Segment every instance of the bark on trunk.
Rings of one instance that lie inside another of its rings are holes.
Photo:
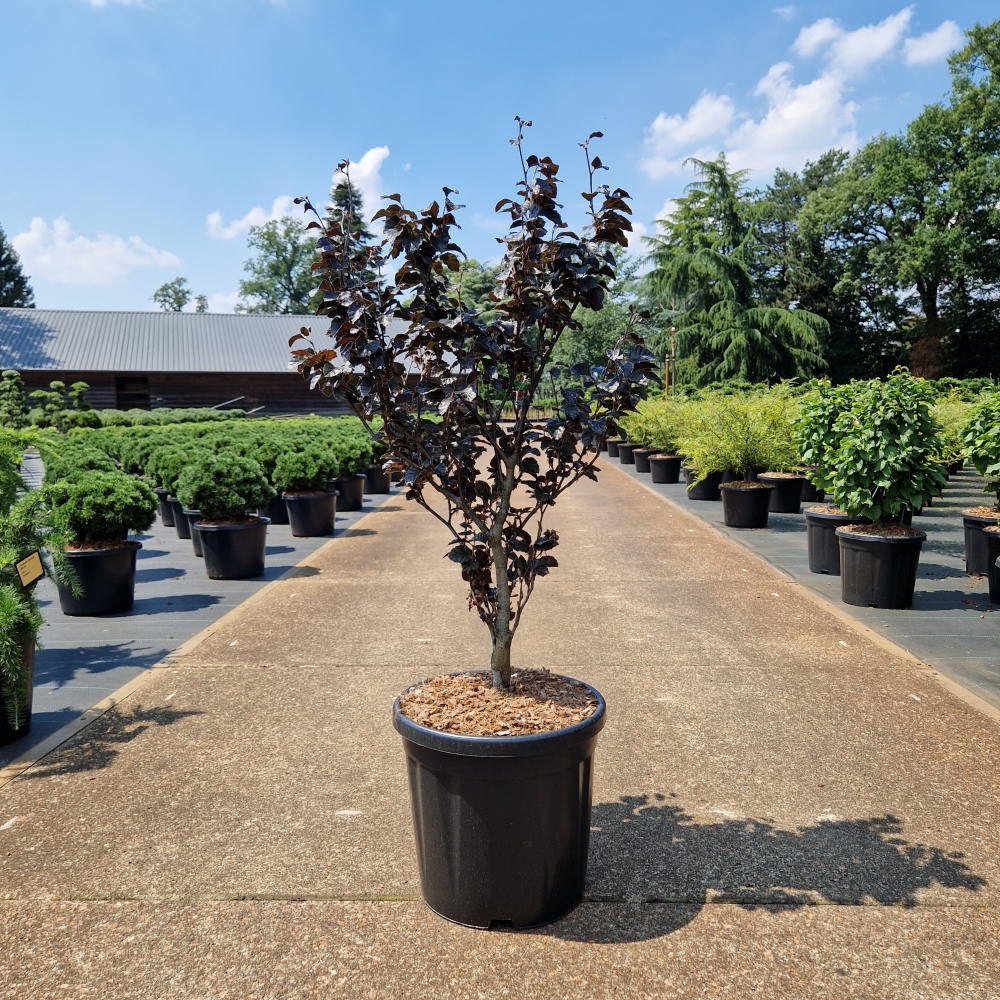
[[[497,613],[491,661],[494,687],[509,692],[511,679],[510,647],[512,639],[510,628],[511,612],[511,599],[510,586],[507,574],[507,558],[501,542],[496,542],[493,546],[494,573],[497,591]]]

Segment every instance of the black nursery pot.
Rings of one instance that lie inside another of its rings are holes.
[[[200,535],[197,523],[202,517],[201,511],[184,508],[183,513],[188,521],[189,529],[195,557],[203,557],[203,553]]]
[[[306,495],[284,496],[292,535],[298,537],[311,537],[328,536],[334,533],[337,496],[337,491],[324,491]]]
[[[687,497],[692,500],[717,501],[721,498],[720,488],[722,472],[711,472],[700,482],[695,484],[694,480],[698,473],[697,468],[685,467],[685,476],[687,487]]]
[[[620,442],[618,446],[618,456],[621,464],[635,464],[634,457],[634,450],[637,446],[634,442]]]
[[[997,524],[999,515],[994,517],[979,515],[963,514],[963,520],[965,539],[965,553],[966,573],[973,576],[987,574],[989,566],[987,544],[982,531],[984,527]]]
[[[250,578],[262,575],[264,571],[266,536],[269,520],[262,516],[252,521],[240,524],[216,525],[199,524],[206,572],[210,579],[233,579]]]
[[[633,448],[633,457],[637,472],[646,474],[650,473],[650,453],[649,449],[638,447]]]
[[[982,534],[987,546],[988,556],[988,577],[989,593],[991,602],[1000,604],[1000,567],[997,566],[997,562],[1000,557],[1000,527],[994,526],[983,529]]]
[[[619,446],[622,442],[622,439],[609,439],[606,443],[607,447],[607,451],[609,458],[619,458]]]
[[[800,500],[803,503],[814,503],[821,502],[825,499],[825,494],[824,490],[819,489],[808,480],[804,478]]]
[[[374,464],[369,466],[364,475],[366,480],[364,488],[364,493],[369,494],[387,494],[391,492],[390,477],[388,472],[379,465]]]
[[[285,525],[289,524],[289,513],[284,499],[280,492],[271,499],[266,507],[262,508],[258,508],[256,512],[259,517],[267,517],[272,524]]]
[[[21,655],[22,665],[26,668],[25,689],[25,718],[18,728],[12,727],[8,718],[7,705],[1,690],[0,693],[0,746],[7,745],[25,736],[30,731],[31,721],[35,651],[35,641],[32,637],[21,642]]]
[[[183,512],[183,506],[180,501],[175,498],[170,498],[169,503],[173,512],[174,518],[174,526],[179,538],[186,539],[190,539],[191,535],[188,519]]]
[[[867,522],[864,518],[850,518],[847,514],[806,510],[806,515],[808,559],[810,572],[818,574],[841,575],[840,552],[840,543],[837,533],[837,528],[850,524],[859,524]]]
[[[759,473],[758,482],[763,482],[773,487],[770,496],[770,511],[777,513],[800,513],[802,490],[805,481],[804,477],[798,476],[793,477],[776,475],[769,473]]]
[[[337,505],[342,512],[362,510],[363,506],[364,485],[367,479],[363,473],[342,477],[328,481],[326,485],[328,490],[335,491],[339,494]]]
[[[168,497],[168,491],[162,487],[155,487],[154,490],[157,496],[159,503],[159,511],[162,524],[166,527],[174,527],[174,515],[173,508]]]
[[[134,602],[136,563],[137,551],[143,547],[140,542],[129,542],[122,547],[85,550],[66,550],[65,554],[73,568],[83,589],[82,597],[75,597],[68,586],[58,585],[59,602],[63,613],[72,616],[89,616],[127,612],[131,610]]]
[[[652,483],[669,484],[674,484],[679,482],[681,463],[681,457],[670,455],[649,455],[649,461]]]
[[[402,735],[407,759],[420,876],[424,899],[434,912],[457,923],[480,928],[507,921],[516,929],[556,921],[576,907],[583,897],[589,847],[593,761],[598,734],[605,724],[605,703],[599,692],[590,688],[599,703],[593,716],[569,728],[536,735],[512,737],[470,737],[436,731],[415,723],[402,714],[398,697],[393,710],[394,727]]]
[[[748,486],[738,482],[721,483],[724,522],[727,526],[741,528],[767,528],[771,493],[773,489],[771,485],[757,486]]]
[[[894,537],[855,534],[840,527],[836,533],[840,541],[841,585],[843,602],[854,606],[902,609],[912,606],[915,583],[921,548],[926,535],[923,531],[907,537]]]

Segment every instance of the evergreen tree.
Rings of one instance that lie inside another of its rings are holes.
[[[0,307],[11,307],[34,308],[35,304],[32,288],[22,270],[18,254],[0,226]]]
[[[20,429],[29,425],[29,411],[25,397],[23,380],[18,372],[14,370],[4,370],[0,376],[0,426],[12,429]]]
[[[337,174],[330,195],[331,201],[326,210],[326,220],[339,222],[353,233],[358,240],[364,243],[369,243],[375,238],[365,223],[363,196],[356,186],[345,175]]]

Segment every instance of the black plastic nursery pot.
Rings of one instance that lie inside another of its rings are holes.
[[[855,606],[891,609],[904,609],[912,605],[920,552],[927,533],[917,532],[910,536],[897,537],[852,533],[841,527],[835,532],[840,541],[841,585],[843,602]]]
[[[807,547],[810,573],[836,575],[841,575],[840,552],[840,542],[836,533],[838,528],[850,524],[865,524],[866,518],[852,518],[840,512],[806,510]]]
[[[186,539],[190,539],[191,536],[189,523],[187,518],[183,512],[183,506],[180,501],[175,498],[168,499],[174,515],[174,527],[179,538]]]
[[[387,494],[391,492],[390,477],[388,471],[384,470],[381,465],[374,464],[369,466],[364,475],[366,480],[364,488],[364,493],[369,494]]]
[[[272,524],[284,525],[289,524],[289,513],[284,498],[279,492],[274,498],[273,496],[266,508],[258,508],[256,512],[259,517],[267,517]]]
[[[609,458],[619,458],[619,446],[622,442],[622,439],[609,439],[606,443],[607,447],[607,451]]]
[[[635,464],[634,459],[634,450],[637,446],[634,442],[620,442],[618,446],[618,456],[621,464]]]
[[[84,591],[80,597],[75,597],[68,586],[58,585],[59,602],[63,613],[72,616],[88,616],[126,612],[131,610],[134,602],[136,563],[137,552],[143,547],[140,542],[127,542],[119,547],[94,549],[67,549],[65,553]]]
[[[975,576],[988,574],[988,554],[987,545],[982,533],[984,527],[996,525],[1000,514],[992,516],[963,513],[963,520],[965,540],[965,552],[966,574]]]
[[[237,524],[212,525],[199,522],[206,573],[210,579],[233,579],[250,578],[262,575],[264,571],[266,536],[269,520],[264,517],[258,517],[251,521]]]
[[[633,448],[633,457],[637,472],[646,474],[650,473],[650,453],[649,449],[638,447]]]
[[[529,736],[505,737],[472,737],[441,732],[419,725],[402,714],[398,697],[393,710],[394,727],[402,735],[407,761],[423,899],[435,913],[460,924],[484,929],[499,921],[521,929],[557,921],[582,901],[589,849],[593,763],[598,734],[605,724],[605,702],[599,692],[590,688],[599,705],[591,717],[566,729]]]
[[[307,494],[293,495],[284,494],[284,501],[286,505],[292,535],[298,537],[311,537],[328,536],[334,533],[337,496],[337,491],[325,491]]]
[[[801,496],[800,499],[802,503],[813,503],[822,502],[825,497],[825,492],[819,489],[806,479],[803,483]]]
[[[994,525],[983,529],[982,534],[987,546],[988,554],[988,563],[987,572],[990,600],[994,603],[1000,604],[1000,567],[996,564],[1000,558],[1000,526]]]
[[[800,513],[802,488],[805,482],[804,477],[797,475],[764,472],[758,474],[758,481],[765,483],[773,487],[770,497],[770,511],[777,513]]]
[[[166,527],[174,527],[174,515],[173,508],[169,500],[168,491],[162,487],[157,487],[153,489],[157,496],[159,503],[159,511],[162,524]]]
[[[24,718],[16,729],[11,725],[8,715],[7,704],[1,690],[0,693],[0,746],[7,745],[27,735],[30,730],[31,722],[35,652],[35,640],[31,638],[21,642],[21,661],[26,673],[24,692]]]
[[[720,489],[722,496],[724,522],[728,527],[747,528],[766,528],[768,523],[770,496],[774,488],[769,485],[753,485],[747,482],[734,482],[720,484]]]
[[[737,482],[756,482],[760,471],[754,467],[747,470],[745,477],[742,473],[732,469],[724,470],[721,475],[720,483]]]
[[[649,455],[649,461],[652,483],[669,484],[674,484],[679,482],[682,457],[671,455]]]
[[[343,512],[361,510],[363,506],[364,487],[366,480],[365,474],[356,474],[351,476],[341,477],[327,482],[327,490],[336,491],[339,495],[337,503],[339,509]]]
[[[197,523],[202,517],[201,511],[184,508],[183,513],[188,520],[190,535],[194,553],[196,557],[203,557],[203,553],[199,531],[197,527]]]
[[[949,475],[955,475],[963,469],[964,465],[964,458],[947,465],[947,471]]]
[[[685,467],[684,471],[687,488],[687,497],[692,500],[717,501],[721,499],[720,488],[722,472],[711,472],[700,482],[694,483],[699,470],[692,467]]]

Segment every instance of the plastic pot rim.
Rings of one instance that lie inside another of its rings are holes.
[[[606,703],[599,691],[584,682],[575,681],[584,685],[597,701],[597,708],[591,716],[571,726],[542,733],[513,736],[474,736],[448,733],[432,729],[413,721],[401,711],[401,698],[412,689],[424,685],[424,681],[411,685],[396,697],[393,706],[393,726],[405,740],[429,749],[457,756],[499,758],[525,757],[560,751],[580,744],[597,735],[604,727],[606,720]],[[462,671],[442,676],[455,676],[469,672]]]
[[[270,518],[263,516],[257,516],[254,520],[243,523],[222,525],[208,525],[201,521],[196,522],[198,527],[202,532],[243,530],[257,527],[262,523],[266,526],[270,524]]]
[[[76,558],[89,557],[130,550],[131,549],[138,550],[142,548],[142,543],[135,541],[127,541],[125,545],[116,546],[112,548],[80,549],[63,549],[64,553],[71,558]]]
[[[924,541],[927,537],[926,532],[918,531],[906,536],[889,536],[873,534],[863,534],[844,531],[843,527],[837,527],[836,531],[837,537],[853,540],[861,540],[865,543],[878,544],[886,543],[891,544],[911,544]]]

